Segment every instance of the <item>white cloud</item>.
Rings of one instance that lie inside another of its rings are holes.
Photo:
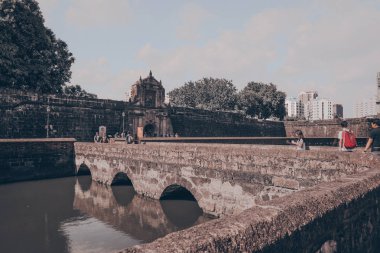
[[[99,98],[111,98],[121,100],[125,100],[125,93],[130,91],[131,85],[137,81],[140,75],[144,77],[147,75],[146,70],[125,69],[115,73],[111,68],[108,59],[101,57],[97,59],[89,61],[77,61],[73,66],[73,74],[71,83],[80,85],[88,92],[97,94]]]
[[[317,89],[322,97],[329,97],[338,103],[343,103],[348,112],[351,108],[351,103],[359,97],[370,97],[376,88],[375,75],[380,69],[379,63],[380,55],[380,36],[377,30],[380,23],[380,10],[369,4],[349,0],[338,4],[333,4],[328,1],[317,1],[308,8],[290,8],[266,10],[252,17],[248,23],[240,30],[226,31],[201,46],[194,46],[184,45],[165,52],[148,45],[139,52],[139,58],[151,66],[168,80],[168,90],[177,87],[190,79],[196,79],[206,76],[224,77],[233,80],[240,89],[250,80],[276,83],[283,90],[294,96],[301,90]],[[315,7],[318,11],[316,15]]]
[[[177,29],[177,37],[181,39],[188,40],[195,40],[200,38],[201,26],[207,19],[211,17],[211,14],[205,9],[200,6],[193,3],[189,3],[184,6],[178,15],[180,19],[180,23]]]
[[[314,89],[319,91],[320,96],[329,98],[344,105],[346,112],[351,110],[353,102],[361,98],[372,97],[376,89],[376,72],[380,71],[379,61],[380,57],[380,36],[377,32],[380,21],[380,7],[374,8],[371,1],[358,2],[353,0],[338,1],[311,1],[309,7],[281,8],[266,9],[254,15],[237,30],[224,30],[216,36],[207,38],[202,32],[204,25],[213,14],[194,4],[187,4],[180,13],[182,20],[178,26],[177,37],[197,43],[186,43],[173,47],[163,47],[150,38],[135,54],[135,58],[129,57],[128,61],[133,63],[132,67],[112,66],[102,58],[84,63],[78,57],[73,69],[73,83],[78,83],[90,92],[95,92],[101,97],[124,98],[124,94],[140,76],[146,76],[150,68],[156,77],[162,80],[167,91],[179,86],[190,80],[195,80],[208,76],[232,79],[240,89],[249,81],[273,82],[290,95],[295,96],[302,90]],[[124,12],[120,10],[129,8],[122,0],[112,1],[112,5],[103,6],[107,2],[101,1],[78,0],[71,7],[71,21],[78,25],[100,26],[106,24],[115,24],[128,22],[127,15],[123,16]]]
[[[40,8],[46,10],[50,10],[56,7],[58,3],[59,0],[37,0],[37,1],[39,4]]]
[[[130,18],[130,14],[129,5],[127,0],[114,0],[110,1],[104,0],[76,0],[71,2],[71,5],[66,13],[66,17],[69,22],[74,25],[84,27],[103,27],[111,25],[123,25],[127,23]]]

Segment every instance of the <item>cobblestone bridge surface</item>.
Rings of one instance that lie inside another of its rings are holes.
[[[380,185],[379,158],[359,152],[349,153],[339,153],[335,149],[323,148],[315,148],[309,151],[298,152],[287,146],[234,145],[151,143],[142,145],[75,143],[77,169],[87,166],[90,170],[93,180],[110,185],[119,173],[124,173],[130,178],[137,193],[158,199],[170,185],[180,185],[189,190],[194,196],[204,212],[222,217],[222,218],[178,232],[172,233],[149,244],[136,246],[122,252],[238,252],[255,251],[294,231],[318,217],[342,204],[357,198]]]

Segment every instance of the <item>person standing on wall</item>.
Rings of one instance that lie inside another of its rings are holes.
[[[371,122],[371,126],[372,130],[370,132],[369,138],[365,148],[363,152],[367,152],[371,146],[371,151],[372,153],[380,156],[380,119],[377,119]]]

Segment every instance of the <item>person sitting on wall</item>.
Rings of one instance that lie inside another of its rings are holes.
[[[128,132],[126,138],[127,144],[132,144],[134,140],[134,139],[130,132]]]
[[[293,140],[289,143],[296,146],[296,150],[302,150],[300,151],[306,150],[306,145],[304,141],[304,136],[302,131],[300,130],[296,130],[294,133],[294,134],[297,139],[298,140]]]
[[[97,131],[94,137],[94,142],[97,143],[101,141],[101,137],[100,137],[98,132]]]
[[[342,130],[338,132],[339,146],[339,150],[345,152],[349,152],[353,151],[353,147],[354,149],[356,145],[356,139],[352,132],[348,127],[348,122],[346,121],[342,121],[341,124]],[[353,142],[353,137],[355,142],[354,144]]]
[[[118,132],[116,132],[114,136],[114,138],[120,138],[120,136]]]
[[[372,130],[370,132],[369,138],[365,148],[363,152],[367,152],[371,146],[371,150],[372,154],[376,154],[376,155],[380,156],[380,119],[377,119],[371,122],[371,126]]]

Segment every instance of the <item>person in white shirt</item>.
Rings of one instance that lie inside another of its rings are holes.
[[[304,141],[304,136],[302,131],[300,130],[296,130],[294,133],[297,138],[297,140],[295,140],[291,141],[291,144],[296,145],[296,150],[306,150],[306,145]]]

